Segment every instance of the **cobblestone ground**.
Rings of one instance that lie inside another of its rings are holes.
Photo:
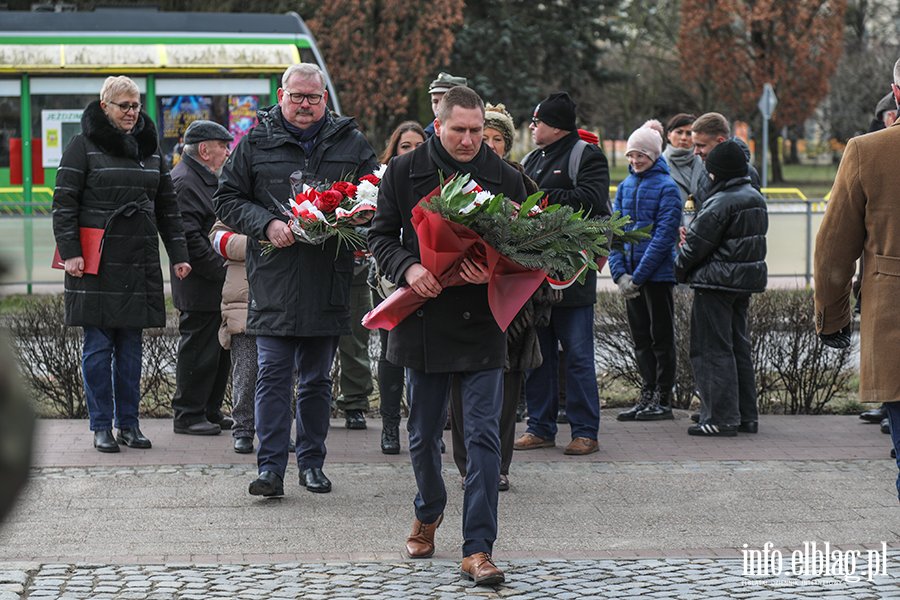
[[[783,460],[746,460],[599,462],[571,464],[567,463],[531,462],[514,463],[515,474],[571,473],[576,474],[676,474],[709,473],[731,474],[748,473],[881,472],[894,470],[893,464],[885,460],[856,459],[852,460],[787,461]],[[199,465],[161,465],[106,467],[53,467],[33,468],[29,476],[33,480],[79,478],[125,478],[167,475],[180,477],[229,476],[238,475],[252,478],[257,474],[255,465]],[[413,474],[410,463],[338,463],[326,465],[328,472],[340,475]],[[442,469],[445,478],[457,473],[455,466],[446,463]]]
[[[456,562],[362,562],[302,563],[263,565],[148,565],[112,566],[89,564],[0,565],[0,600],[84,600],[196,600],[216,598],[335,600],[350,599],[383,600],[472,600],[490,598],[517,600],[605,598],[672,598],[689,600],[732,598],[777,599],[836,598],[859,599],[900,598],[900,579],[889,574],[876,576],[873,581],[846,582],[840,577],[743,577],[741,559],[671,559],[667,560],[522,560],[500,563],[507,575],[507,583],[497,587],[477,587],[459,577]],[[889,564],[897,564],[900,553],[889,552]]]

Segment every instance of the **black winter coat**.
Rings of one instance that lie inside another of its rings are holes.
[[[158,241],[161,235],[172,265],[189,261],[182,223],[169,170],[159,150],[156,127],[147,114],[141,111],[133,134],[125,134],[112,125],[101,108],[98,100],[86,106],[81,122],[82,133],[75,137],[64,151],[57,174],[53,203],[53,229],[62,260],[82,256],[78,227],[106,229],[98,275],[65,276],[65,321],[67,325],[132,329],[165,326],[166,319]]]
[[[675,263],[675,279],[681,283],[690,283],[692,287],[751,293],[764,291],[767,283],[766,246],[766,234],[768,226],[767,208],[764,197],[751,186],[749,175],[719,183],[712,188],[712,194],[698,212],[686,234],[686,240],[679,250]]]
[[[329,182],[371,174],[378,166],[374,152],[351,118],[336,118],[328,113],[309,156],[283,125],[280,106],[274,106],[258,111],[259,123],[243,137],[225,166],[215,198],[216,214],[227,226],[249,237],[246,260],[249,288],[247,334],[254,335],[307,337],[351,334],[349,289],[353,266],[353,251],[344,244],[338,251],[338,237],[333,237],[318,246],[297,241],[287,248],[278,248],[266,255],[261,254],[259,240],[266,240],[266,228],[273,219],[288,220],[274,200],[288,207],[291,194],[290,175],[298,169]]]
[[[213,203],[213,198],[218,186],[218,178],[201,163],[189,155],[185,154],[171,172],[184,227],[191,271],[183,280],[176,278],[172,269],[171,284],[174,307],[182,311],[197,311],[218,312],[221,306],[222,292],[226,272],[225,259],[214,251],[208,236],[216,220]]]
[[[588,144],[583,153],[577,173],[577,188],[573,184],[568,173],[570,152],[580,138],[576,130],[564,137],[534,153],[525,165],[525,173],[536,182],[541,191],[547,192],[549,204],[560,204],[572,207],[576,211],[583,209],[593,217],[608,218],[613,213],[609,197],[609,172],[607,160],[602,150],[596,144]],[[596,302],[596,271],[588,270],[584,285],[576,283],[563,290],[563,300],[556,306],[565,307],[591,306]]]
[[[432,373],[474,371],[504,367],[506,360],[506,336],[496,323],[488,305],[487,285],[466,284],[444,288],[438,296],[427,301],[415,312],[390,331],[386,358],[392,363]],[[428,144],[423,144],[415,150],[390,161],[379,190],[378,207],[368,235],[369,247],[381,269],[391,281],[405,286],[404,272],[412,265],[420,262],[418,239],[411,223],[411,211],[420,200],[440,185],[437,167],[430,156]],[[474,179],[485,189],[495,194],[500,193],[516,202],[524,202],[526,196],[521,174],[488,149],[483,165]]]

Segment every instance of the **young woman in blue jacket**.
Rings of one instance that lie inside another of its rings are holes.
[[[676,354],[674,330],[674,263],[682,213],[682,202],[676,183],[670,175],[669,167],[662,155],[662,126],[656,121],[649,121],[629,137],[626,150],[630,174],[617,190],[614,210],[631,217],[630,229],[652,226],[651,237],[638,244],[626,245],[624,253],[610,253],[609,262],[611,274],[626,302],[627,316],[635,350],[635,357],[642,380],[642,389],[634,407],[619,414],[618,421],[674,419],[671,405],[676,373]]]

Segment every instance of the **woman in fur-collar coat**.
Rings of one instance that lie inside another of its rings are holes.
[[[83,369],[87,405],[96,448],[102,452],[119,452],[117,441],[138,448],[150,448],[150,442],[138,430],[139,386],[141,370],[141,329],[165,326],[166,318],[158,240],[161,235],[177,276],[184,277],[190,270],[183,227],[168,167],[160,153],[155,125],[141,108],[138,86],[128,77],[108,77],[98,100],[87,105],[81,121],[82,130],[65,149],[57,175],[53,204],[53,228],[61,260],[65,262],[65,324],[84,328]],[[97,273],[89,273],[92,253],[81,241],[84,228],[104,231]],[[112,437],[113,416],[120,432],[117,438]]]

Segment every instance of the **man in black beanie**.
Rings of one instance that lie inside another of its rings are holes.
[[[716,145],[708,154],[705,164],[711,179],[710,195],[701,207],[686,234],[686,239],[679,249],[675,264],[675,279],[681,283],[689,283],[694,290],[691,324],[690,359],[701,401],[700,421],[687,430],[691,436],[736,436],[738,432],[755,433],[759,430],[755,378],[747,327],[747,311],[751,294],[764,291],[767,283],[766,236],[768,221],[765,199],[751,185],[746,158],[740,145],[731,139]]]
[[[514,445],[516,451],[555,446],[557,427],[559,388],[559,362],[558,345],[562,345],[565,355],[566,413],[571,426],[571,439],[563,453],[571,455],[582,455],[598,451],[599,399],[594,362],[593,329],[593,306],[596,300],[596,271],[588,270],[584,284],[574,283],[563,291],[562,301],[552,307],[550,321],[546,327],[536,327],[544,364],[528,372],[526,383],[526,400],[528,408],[528,430]],[[526,174],[536,182],[541,191],[546,192],[549,203],[571,206],[575,211],[582,210],[597,218],[607,218],[613,213],[609,201],[609,172],[606,158],[599,146],[581,141],[576,124],[575,104],[565,91],[550,95],[536,107],[530,128],[537,148],[522,161]]]

